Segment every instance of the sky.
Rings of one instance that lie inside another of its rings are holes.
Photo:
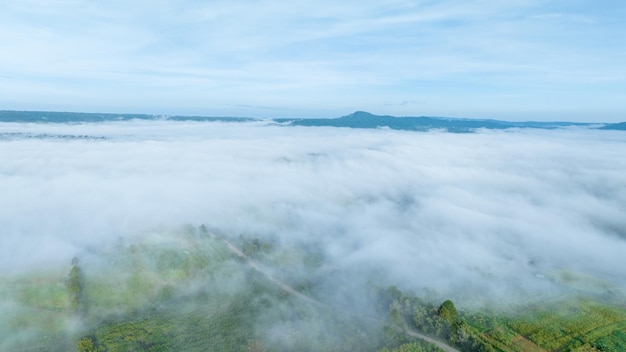
[[[626,121],[626,3],[620,0],[467,0],[416,1],[395,0],[298,1],[255,0],[243,1],[149,0],[24,0],[0,2],[0,109],[265,117],[337,117],[359,110],[402,116],[443,116],[516,120],[560,120],[602,122]]]

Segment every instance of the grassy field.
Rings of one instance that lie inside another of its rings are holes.
[[[306,295],[311,295],[309,275],[324,266],[323,254],[310,248],[282,247],[271,241],[262,241],[251,236],[234,236],[227,242],[201,228],[187,227],[179,231],[156,233],[136,242],[82,254],[70,263],[55,268],[0,277],[0,350],[7,351],[316,351],[439,351],[438,347],[418,339],[411,331],[424,333],[438,338],[461,351],[626,351],[626,308],[621,299],[606,300],[595,296],[571,295],[549,301],[523,305],[508,311],[457,311],[450,302],[443,313],[442,308],[417,296],[403,293],[396,288],[372,288],[372,292],[354,292],[355,297],[370,297],[371,310],[358,312],[322,302],[324,297],[304,299],[280,286],[276,280]],[[251,261],[266,268],[274,276],[255,268]],[[239,249],[243,255],[235,253],[229,245]],[[579,275],[569,279],[579,284]]]

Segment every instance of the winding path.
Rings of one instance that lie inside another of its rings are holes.
[[[311,297],[303,294],[299,292],[292,287],[281,281],[275,277],[264,267],[258,262],[252,259],[241,250],[229,241],[211,232],[206,232],[210,237],[216,240],[222,241],[232,253],[245,260],[248,266],[249,266],[263,275],[269,280],[286,292],[315,305],[332,308],[335,309],[335,307],[330,306]],[[410,336],[421,339],[433,344],[447,352],[459,352],[461,351],[449,345],[444,342],[411,329],[406,328],[402,331]],[[365,318],[379,322],[381,321],[374,318],[366,317]]]

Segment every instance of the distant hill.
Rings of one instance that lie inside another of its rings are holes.
[[[111,121],[144,120],[161,120],[184,121],[210,121],[237,122],[254,121],[257,119],[237,117],[217,117],[195,116],[172,116],[160,115],[138,114],[89,113],[75,112],[57,112],[35,111],[22,111],[0,110],[0,122],[28,122],[69,123],[96,122]]]
[[[323,126],[366,129],[385,128],[396,130],[424,131],[437,130],[459,133],[466,133],[473,132],[479,129],[499,129],[522,128],[551,129],[576,126],[592,129],[613,130],[626,130],[626,122],[616,123],[542,122],[530,121],[514,122],[490,119],[475,119],[421,116],[417,117],[398,117],[387,115],[377,115],[363,111],[357,111],[351,114],[336,118],[280,118],[268,120],[287,126]],[[0,110],[0,122],[60,123],[86,123],[110,121],[152,120],[215,122],[240,122],[263,121],[259,119],[240,117],[179,116],[136,114],[92,113],[70,112],[20,111]]]
[[[607,130],[626,130],[626,122],[623,122],[619,123],[615,123],[606,125],[600,128],[600,129]]]
[[[275,119],[274,121],[291,125],[300,126],[326,126],[356,128],[388,128],[398,130],[403,130],[426,131],[436,129],[459,133],[470,132],[480,129],[535,128],[548,129],[571,126],[578,126],[594,128],[599,124],[586,123],[564,122],[535,122],[531,121],[523,122],[514,122],[486,119],[469,119],[453,118],[431,117],[422,116],[418,117],[397,117],[386,115],[376,115],[362,111],[358,111],[352,114],[332,119],[320,119],[316,118],[302,119]]]

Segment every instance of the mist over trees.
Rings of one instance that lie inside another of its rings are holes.
[[[623,186],[626,146],[621,132],[578,129],[535,131],[479,131],[473,134],[428,133],[382,130],[346,130],[327,127],[287,127],[255,122],[233,124],[191,121],[137,121],[85,124],[6,124],[11,133],[84,135],[104,138],[61,139],[16,137],[0,140],[0,219],[4,232],[0,238],[1,326],[6,328],[2,348],[28,341],[44,350],[53,340],[57,350],[81,349],[174,349],[178,346],[201,350],[210,341],[223,350],[321,350],[340,346],[340,350],[410,350],[436,348],[410,334],[420,332],[463,350],[491,346],[535,345],[553,349],[620,346],[623,320],[624,288],[626,191]],[[554,312],[540,302],[558,302]],[[559,319],[548,321],[546,311]],[[501,313],[515,311],[514,319]]]

